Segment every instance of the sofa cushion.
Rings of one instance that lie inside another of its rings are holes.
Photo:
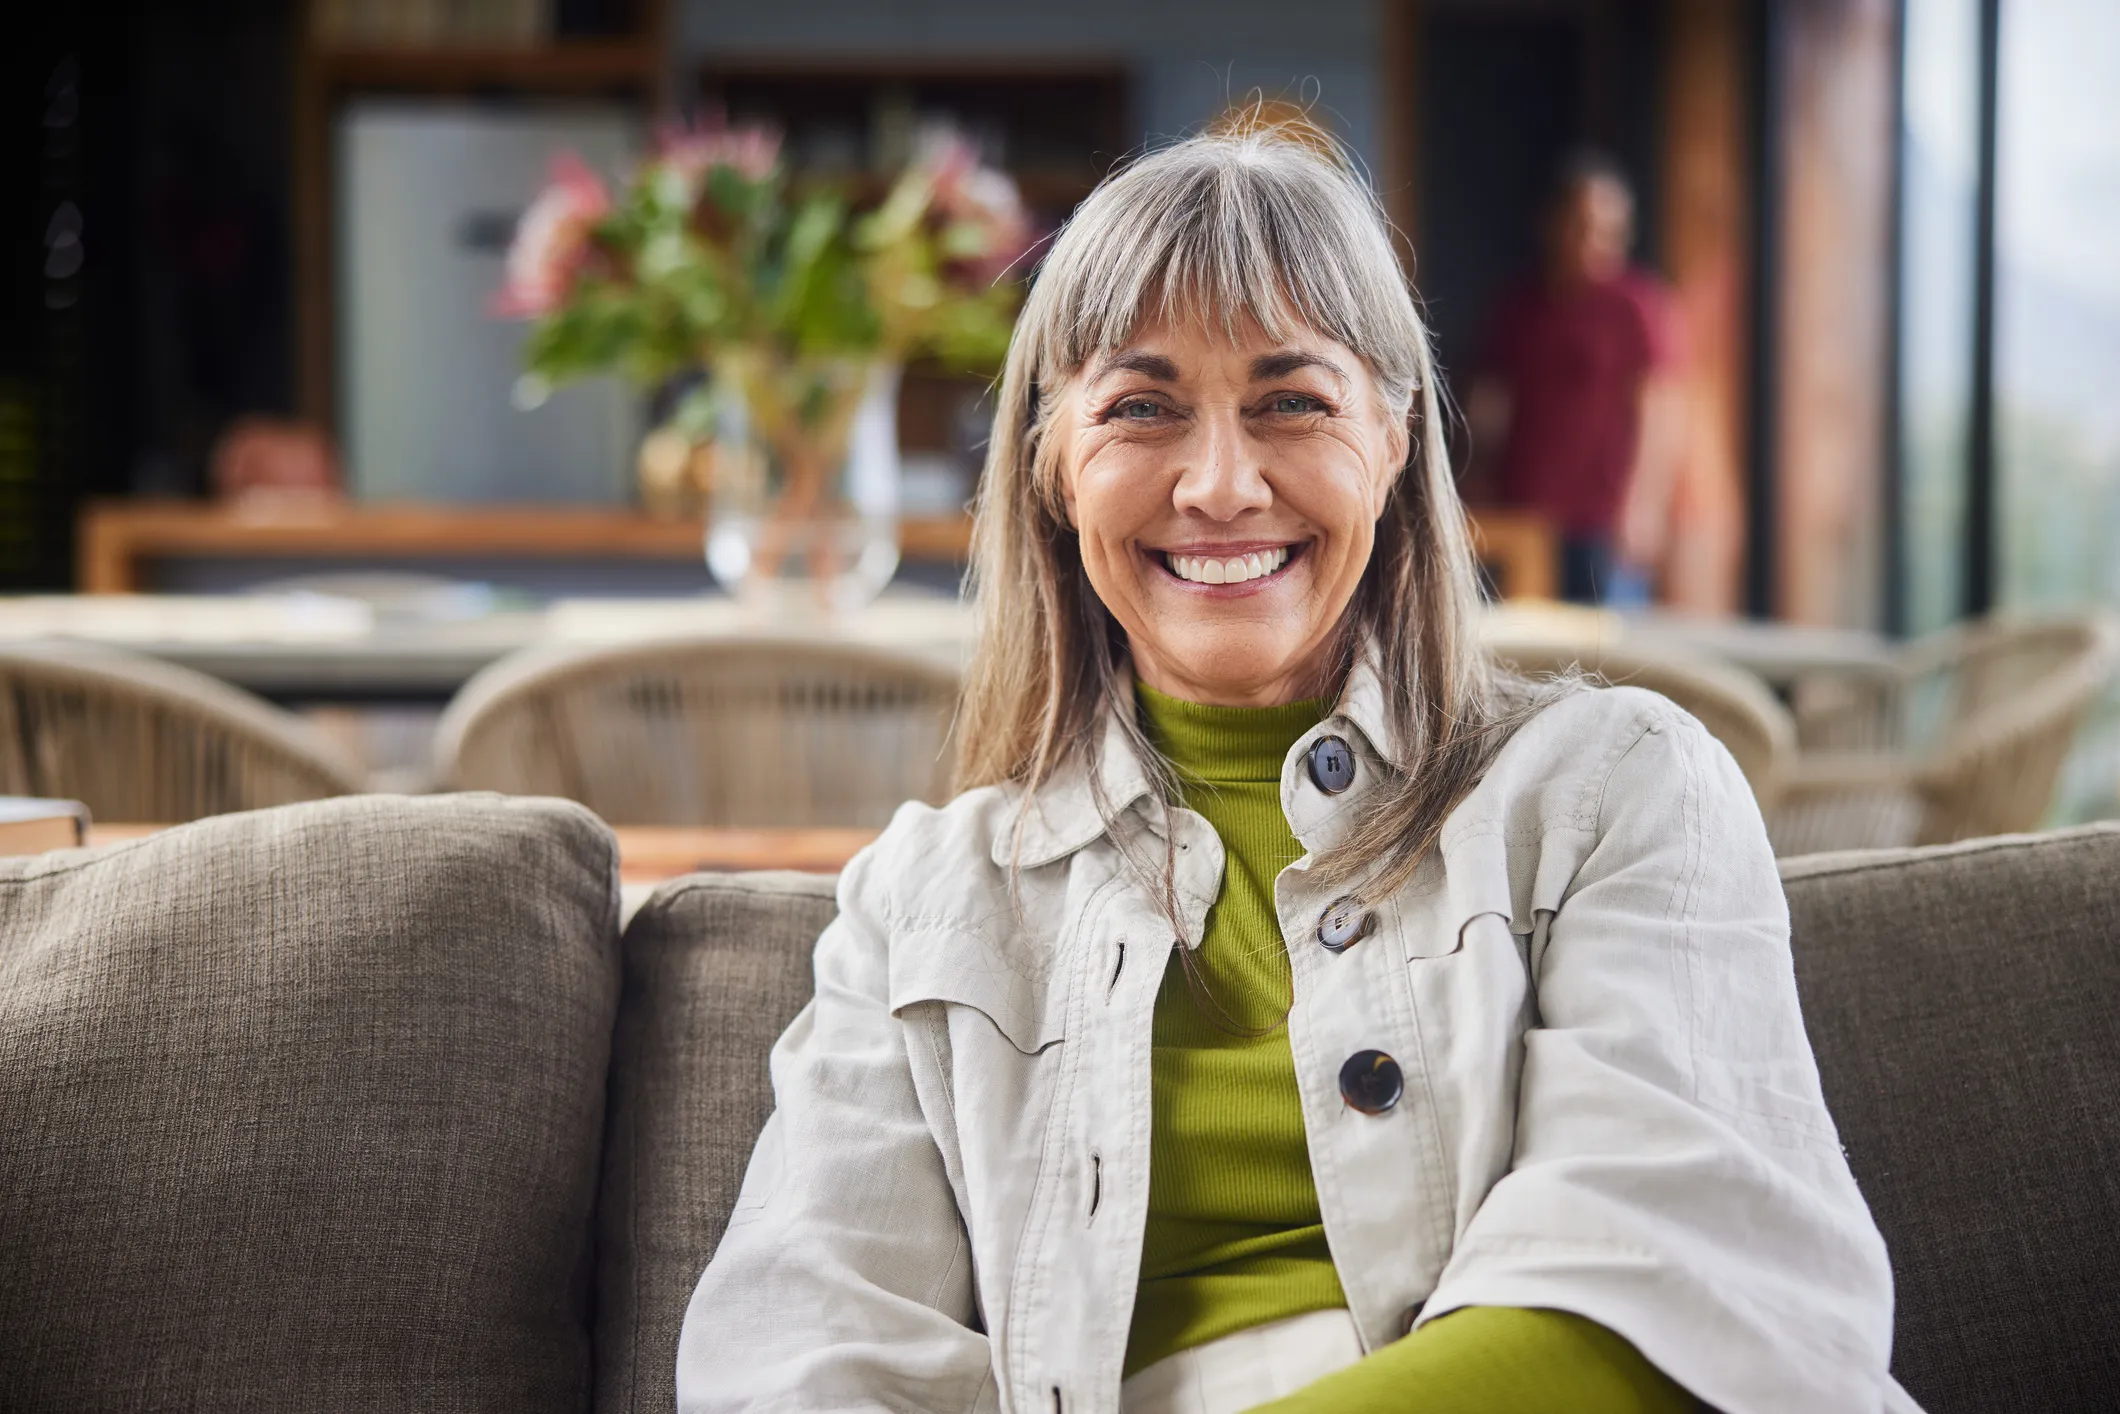
[[[2120,1286],[2114,1257],[2120,1224],[2120,828],[2103,827],[1934,848],[1798,858],[1784,863],[1797,975],[1825,1090],[1856,1174],[1890,1249],[1898,1287],[1894,1372],[1929,1413],[2120,1409]]]
[[[616,851],[608,829],[570,803],[485,797],[355,797],[208,820],[115,848],[0,861],[0,1309],[0,1409],[580,1410],[589,1404],[591,1230],[609,1044],[618,991]]]
[[[624,994],[613,1046],[610,1115],[598,1219],[599,1263],[596,1337],[596,1407],[600,1413],[672,1410],[678,1336],[689,1295],[719,1241],[755,1141],[773,1106],[767,1062],[771,1045],[812,995],[814,942],[836,913],[832,878],[798,874],[696,875],[660,888],[631,920],[624,937]]]

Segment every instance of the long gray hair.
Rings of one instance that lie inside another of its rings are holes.
[[[1364,358],[1393,415],[1407,421],[1409,455],[1377,524],[1373,554],[1344,617],[1331,689],[1338,689],[1359,653],[1370,651],[1380,673],[1396,761],[1365,799],[1362,822],[1318,866],[1327,878],[1382,898],[1405,885],[1524,708],[1510,706],[1476,640],[1477,568],[1448,457],[1429,339],[1376,199],[1340,149],[1311,126],[1288,124],[1209,132],[1148,155],[1106,180],[1077,210],[1043,261],[1008,352],[976,510],[972,557],[981,623],[957,726],[957,787],[1012,782],[1034,792],[1075,752],[1094,766],[1106,713],[1120,722],[1167,807],[1174,796],[1170,769],[1135,723],[1123,633],[1091,588],[1060,492],[1062,438],[1048,434],[1061,387],[1090,360],[1118,349],[1151,319],[1216,322],[1233,338],[1248,321],[1279,341],[1306,329],[1330,337]]]

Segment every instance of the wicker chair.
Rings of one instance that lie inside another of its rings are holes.
[[[2054,619],[1996,619],[1964,625],[1909,645],[1889,669],[1873,675],[1818,675],[1798,683],[1795,695],[1799,749],[1769,828],[1780,853],[1927,844],[2034,829],[2041,824],[2076,730],[2120,663],[2120,632],[2109,618],[2094,615]]]
[[[85,802],[96,820],[175,824],[212,815],[359,792],[364,788],[360,770],[310,734],[298,719],[214,678],[154,659],[74,642],[38,641],[0,645],[0,792],[69,798]]]
[[[1642,654],[1621,648],[1534,640],[1515,642],[1504,639],[1487,644],[1492,657],[1534,677],[1562,673],[1578,667],[1611,684],[1641,687],[1659,693],[1695,717],[1731,753],[1764,811],[1778,798],[1784,770],[1795,750],[1795,729],[1789,713],[1764,683],[1747,671],[1721,663],[1663,654]]]
[[[943,749],[959,690],[958,674],[930,660],[849,645],[713,638],[665,640],[605,648],[532,649],[496,663],[473,678],[444,713],[436,744],[437,775],[447,786],[570,797],[618,825],[757,827],[882,826],[906,799],[941,800],[947,788]]]

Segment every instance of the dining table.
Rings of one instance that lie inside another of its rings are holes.
[[[280,701],[446,701],[483,668],[523,649],[624,644],[679,637],[811,637],[898,649],[957,667],[968,658],[976,629],[972,606],[940,591],[895,587],[864,608],[832,616],[770,617],[729,596],[562,599],[545,605],[452,611],[406,612],[348,597],[321,594],[20,596],[0,599],[0,640],[55,637],[85,640],[164,659]],[[1589,656],[1622,643],[1639,652],[1712,659],[1748,670],[1782,691],[1809,674],[1882,671],[1891,663],[1894,641],[1870,630],[1649,611],[1618,612],[1535,599],[1511,599],[1488,606],[1480,630],[1490,642],[1534,640],[1575,646]]]

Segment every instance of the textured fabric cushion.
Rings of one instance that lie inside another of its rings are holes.
[[[1929,1413],[2120,1409],[2120,1264],[2114,1260],[2120,1236],[2120,829],[2094,827],[2042,836],[2000,838],[1938,848],[1800,858],[1784,864],[1799,985],[1826,1092],[1855,1171],[1890,1249],[1898,1287],[1894,1373]]]
[[[356,797],[208,820],[114,849],[0,861],[0,1388],[0,1408],[17,1411],[97,1409],[531,1411],[587,1408],[592,1217],[609,1043],[618,992],[616,853],[608,829],[573,804],[489,797]]]
[[[600,1414],[673,1409],[677,1343],[687,1299],[720,1239],[755,1141],[773,1107],[767,1064],[770,1047],[812,994],[815,941],[836,913],[832,878],[797,874],[697,875],[662,887],[635,915],[624,936],[625,985],[612,1056],[611,1113],[599,1210],[596,1406]]]

